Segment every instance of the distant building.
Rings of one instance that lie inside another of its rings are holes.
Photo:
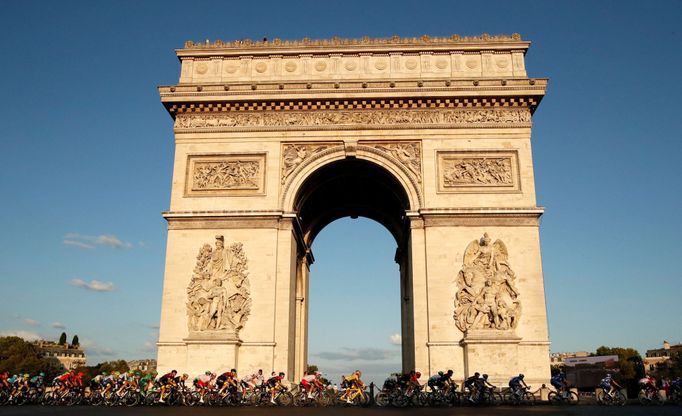
[[[663,341],[663,347],[659,349],[655,349],[647,350],[644,362],[645,372],[648,373],[656,371],[659,367],[664,365],[670,358],[673,352],[682,350],[682,343],[672,344],[672,345],[667,341]]]
[[[34,342],[34,343],[41,353],[43,357],[56,364],[66,370],[72,370],[80,366],[86,366],[87,358],[84,350],[78,345],[73,345],[66,343],[61,345],[57,343],[50,341],[39,340]]]
[[[127,362],[128,366],[131,370],[138,370],[147,372],[156,371],[157,363],[156,359],[144,359],[140,360],[132,360]]]
[[[587,357],[591,355],[591,353],[584,351],[580,351],[576,352],[568,352],[550,353],[550,366],[556,366],[563,367],[565,364],[565,360],[570,358],[581,357]]]

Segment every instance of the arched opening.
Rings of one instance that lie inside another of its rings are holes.
[[[395,302],[400,304],[400,328],[402,353],[399,362],[403,369],[412,368],[414,362],[412,334],[413,325],[410,288],[411,284],[409,247],[410,227],[406,213],[411,208],[408,196],[403,186],[392,174],[378,164],[368,161],[351,158],[332,162],[319,168],[307,177],[296,193],[294,208],[297,213],[301,243],[298,250],[299,266],[297,270],[296,297],[295,378],[302,373],[306,365],[315,361],[315,357],[308,358],[309,277],[325,279],[310,269],[315,259],[312,249],[314,241],[322,229],[336,220],[347,217],[354,219],[360,217],[368,218],[385,227],[393,238],[395,253],[392,258],[399,266],[395,273]],[[340,312],[351,299],[339,299],[333,308]],[[359,320],[366,320],[372,317],[355,316]],[[386,348],[390,335],[397,335],[386,332]],[[342,220],[340,224],[348,224],[348,220]],[[351,363],[347,371],[353,370]],[[375,349],[372,353],[381,353]],[[383,296],[380,291],[376,296]]]

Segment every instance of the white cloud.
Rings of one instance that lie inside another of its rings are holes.
[[[156,353],[157,351],[157,345],[153,342],[149,341],[145,341],[142,348],[141,349],[142,352],[147,353]]]
[[[26,318],[22,321],[28,325],[36,327],[41,325],[40,322],[33,319],[27,318]]]
[[[59,322],[53,322],[51,325],[52,328],[61,329],[66,329],[66,327],[63,323]]]
[[[36,333],[28,331],[18,330],[11,330],[7,331],[0,331],[0,336],[6,337],[11,336],[16,336],[22,338],[27,341],[34,341],[42,339],[42,337]]]
[[[325,360],[329,360],[334,361],[338,360],[347,361],[356,361],[354,360],[371,361],[392,359],[397,356],[396,351],[392,349],[362,348],[341,348],[341,351],[325,351],[312,354]]]
[[[395,334],[390,335],[389,340],[390,338],[390,343],[394,345],[402,345],[402,339],[400,334],[397,333]]]
[[[68,283],[73,286],[82,288],[87,290],[101,292],[109,292],[114,290],[114,284],[111,282],[102,282],[94,279],[89,282],[87,282],[81,279],[75,278],[76,279],[71,279]]]
[[[69,233],[64,236],[63,244],[86,249],[91,249],[98,245],[102,246],[106,246],[118,249],[128,249],[133,247],[132,243],[123,241],[113,235],[98,235],[94,236],[90,235],[83,235],[75,233]]]
[[[63,244],[73,246],[84,249],[93,249],[94,247],[95,246],[78,241],[65,239],[64,241],[63,239]]]

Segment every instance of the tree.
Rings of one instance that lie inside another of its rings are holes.
[[[67,341],[67,336],[65,332],[62,332],[62,334],[60,336],[58,344],[61,345],[65,345]]]
[[[46,359],[42,357],[40,350],[35,345],[20,338],[12,336],[13,337],[0,337],[0,370],[7,371],[11,374],[36,374],[42,372],[46,373],[48,377],[52,377],[58,372],[58,368]]]
[[[73,339],[72,340],[71,345],[76,346],[76,347],[79,346],[79,339],[77,335],[74,335]]]
[[[306,373],[309,374],[313,374],[318,371],[319,371],[318,366],[310,364],[307,367]]]
[[[111,373],[115,371],[121,372],[125,372],[129,371],[129,366],[125,360],[117,360],[115,361],[110,361],[98,364],[99,372],[107,371],[107,373]]]

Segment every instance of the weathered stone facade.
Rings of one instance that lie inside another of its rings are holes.
[[[158,362],[160,372],[172,368],[192,373],[236,367],[242,374],[257,369],[285,371],[290,379],[298,379],[307,363],[308,270],[314,259],[311,248],[315,236],[327,223],[344,216],[366,216],[383,224],[395,236],[400,269],[403,369],[417,369],[425,376],[452,367],[459,376],[485,370],[497,384],[522,371],[532,385],[546,382],[549,376],[548,338],[538,226],[543,209],[536,206],[531,145],[532,115],[544,95],[548,80],[528,78],[523,59],[530,44],[516,35],[447,38],[379,39],[191,43],[176,51],[182,66],[178,85],[159,87],[162,102],[174,120],[176,151],[170,210],[163,214],[169,225]]]

